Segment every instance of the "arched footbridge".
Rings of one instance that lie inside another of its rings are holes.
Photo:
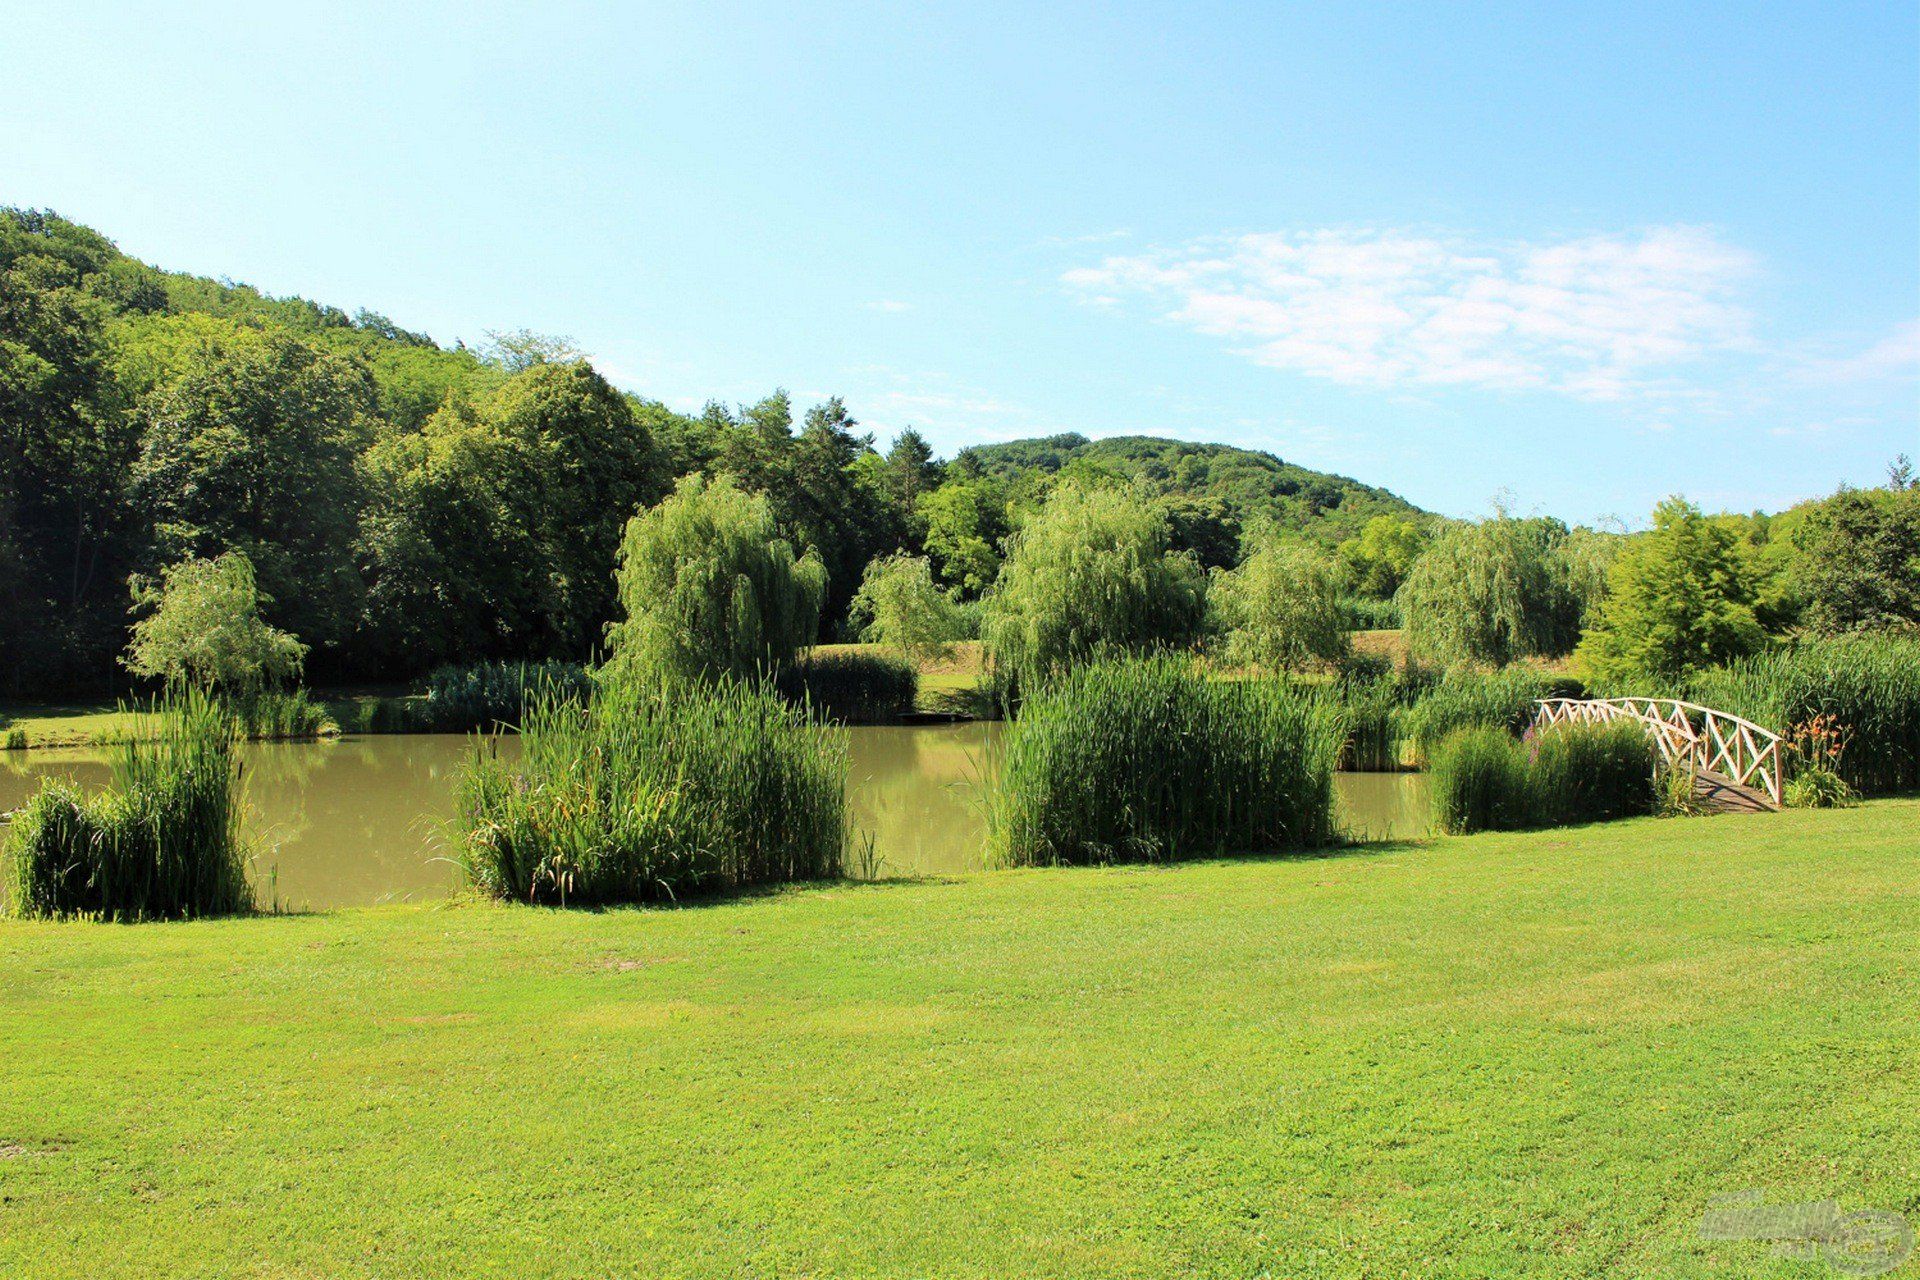
[[[1783,772],[1780,736],[1741,717],[1681,700],[1645,697],[1600,699],[1551,698],[1539,700],[1534,725],[1537,729],[1564,723],[1634,723],[1647,731],[1667,765],[1691,769],[1697,791],[1712,808],[1774,811],[1782,806]]]

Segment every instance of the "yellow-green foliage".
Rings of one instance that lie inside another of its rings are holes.
[[[1026,688],[1108,650],[1124,651],[1188,645],[1199,639],[1204,624],[1206,577],[1190,555],[1169,551],[1170,527],[1166,513],[1130,489],[1062,486],[1010,540],[1009,557],[984,607],[982,638],[997,678]]]
[[[796,559],[791,543],[779,536],[766,496],[741,490],[729,477],[711,482],[698,474],[683,479],[672,496],[629,521],[621,550],[617,584],[626,618],[609,628],[613,664],[617,669],[663,673],[677,678],[752,677],[788,662],[815,638],[825,587],[825,569],[814,554]]]

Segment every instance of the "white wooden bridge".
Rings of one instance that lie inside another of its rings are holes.
[[[1539,700],[1534,723],[1536,729],[1563,723],[1634,723],[1647,731],[1667,765],[1691,769],[1697,791],[1711,807],[1740,810],[1775,810],[1781,807],[1783,780],[1780,736],[1741,717],[1674,698],[1631,697],[1606,699],[1551,698]]]

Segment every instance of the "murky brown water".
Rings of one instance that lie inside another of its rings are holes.
[[[460,882],[447,857],[439,826],[452,817],[454,780],[472,745],[460,734],[349,738],[317,744],[250,744],[242,749],[248,830],[259,847],[256,878],[289,908],[318,908],[442,897]],[[980,784],[998,724],[858,727],[851,732],[850,796],[856,822],[870,837],[875,869],[884,876],[977,870],[984,825]],[[1336,786],[1344,829],[1369,839],[1415,837],[1427,832],[1425,778],[1407,774],[1342,774]],[[45,776],[61,773],[93,787],[110,777],[109,754],[100,750],[0,752],[0,812],[21,805]],[[516,740],[503,739],[502,751],[517,752]]]

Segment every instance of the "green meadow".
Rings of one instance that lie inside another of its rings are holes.
[[[0,921],[0,1275],[25,1277],[836,1276],[1808,1276],[1820,1265],[1774,1257],[1765,1243],[1702,1241],[1696,1224],[1712,1196],[1739,1191],[1920,1214],[1920,801],[1899,798],[1841,810],[1662,820],[1352,848],[1330,856],[984,874],[947,880],[792,889],[693,907],[578,912],[480,902],[139,926]]]

